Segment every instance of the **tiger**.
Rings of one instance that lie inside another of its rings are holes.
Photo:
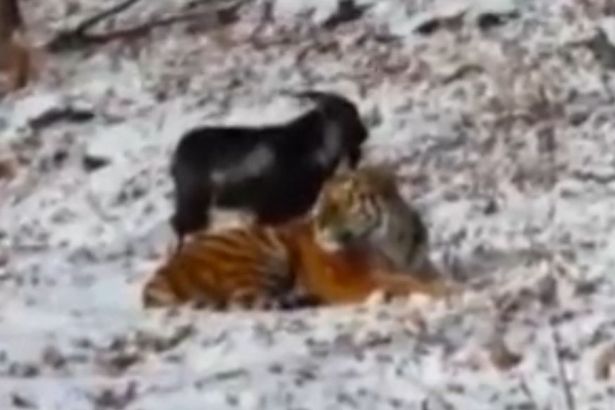
[[[411,241],[403,243],[411,245],[414,253],[399,250],[397,231],[388,230],[387,225],[399,220],[412,226],[421,220],[411,208],[395,203],[399,198],[394,178],[380,168],[364,167],[351,171],[341,172],[325,182],[311,214],[278,226],[252,224],[224,229],[216,232],[201,231],[188,240],[184,246],[159,268],[145,285],[143,292],[143,304],[146,308],[189,304],[196,307],[207,307],[215,310],[246,309],[286,309],[310,306],[335,305],[365,302],[373,293],[380,292],[387,300],[399,296],[419,293],[438,298],[450,293],[452,288],[440,278],[427,281],[404,270],[424,264],[421,258],[426,259],[426,231],[413,235]],[[397,248],[393,251],[384,249],[391,244]]]

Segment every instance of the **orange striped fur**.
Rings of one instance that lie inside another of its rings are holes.
[[[158,270],[154,276],[146,285],[143,296],[144,306],[154,306],[175,305],[189,303],[196,305],[223,309],[235,306],[255,308],[277,307],[282,304],[284,297],[290,294],[294,284],[289,251],[276,229],[252,225],[248,227],[231,228],[215,233],[209,232],[198,234],[192,238]]]
[[[436,297],[448,293],[450,288],[429,262],[427,232],[418,214],[409,206],[403,206],[393,178],[386,171],[368,168],[341,174],[326,182],[311,216],[277,227],[247,224],[214,232],[202,231],[193,237],[155,273],[144,289],[143,302],[146,307],[188,304],[221,309],[236,308],[266,308],[295,307],[306,304],[330,305],[362,302],[377,290],[390,297],[420,293]]]
[[[418,293],[434,297],[444,296],[452,290],[445,282],[436,280],[422,281],[405,272],[397,271],[392,263],[377,249],[371,245],[361,242],[341,247],[334,251],[326,251],[314,238],[313,229],[305,229],[291,233],[289,246],[293,251],[298,283],[302,291],[310,295],[315,295],[319,302],[326,305],[333,305],[363,302],[376,291],[383,292],[386,297],[405,296]]]

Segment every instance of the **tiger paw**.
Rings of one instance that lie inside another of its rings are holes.
[[[380,305],[391,302],[395,296],[392,292],[388,292],[384,290],[376,290],[369,295],[364,301],[364,305],[369,306],[375,306]]]

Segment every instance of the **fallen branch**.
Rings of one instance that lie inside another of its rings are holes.
[[[82,123],[93,119],[96,115],[91,110],[85,109],[81,109],[68,106],[66,107],[56,107],[44,112],[39,116],[30,120],[29,125],[33,128],[39,130],[43,128],[51,126],[59,122],[64,121],[74,123]]]
[[[194,20],[213,15],[220,26],[231,24],[238,20],[238,11],[244,2],[236,2],[224,7],[198,12],[185,13],[163,17],[139,24],[135,26],[99,34],[87,32],[92,26],[127,9],[140,0],[127,0],[112,8],[92,17],[81,23],[74,29],[60,33],[45,46],[49,51],[57,53],[77,50],[90,46],[102,45],[118,39],[132,39],[146,35],[154,29],[171,25],[180,22]]]
[[[95,25],[106,19],[122,12],[126,10],[141,0],[125,0],[125,1],[86,19],[80,23],[73,29],[59,32],[46,46],[47,50],[54,52],[60,52],[80,48],[92,42],[91,36],[86,32]]]

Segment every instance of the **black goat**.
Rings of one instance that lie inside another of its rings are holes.
[[[368,134],[355,105],[344,97],[331,93],[309,91],[291,94],[315,102],[315,107],[297,118],[281,125],[254,127],[239,126],[225,127],[200,127],[187,132],[180,140],[173,157],[171,171],[175,187],[175,213],[171,219],[171,223],[179,239],[180,248],[185,235],[208,226],[212,207],[249,211],[259,223],[274,224],[283,222],[307,212],[313,204],[323,183],[344,159],[349,167],[355,168],[361,157],[361,146]]]

